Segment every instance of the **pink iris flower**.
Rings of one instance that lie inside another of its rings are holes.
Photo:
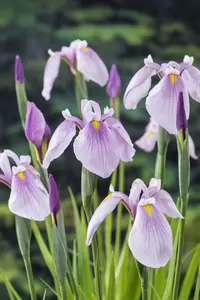
[[[44,79],[43,86],[42,95],[46,100],[50,100],[51,92],[54,82],[58,75],[60,66],[61,58],[68,63],[73,74],[77,71],[83,74],[85,80],[92,81],[102,86],[106,85],[109,76],[107,68],[102,60],[92,48],[88,47],[87,41],[83,40],[76,40],[71,42],[69,47],[63,46],[60,51],[53,52],[52,50],[48,50],[50,57],[46,64],[44,72]]]
[[[8,205],[11,212],[17,215],[28,219],[32,219],[37,221],[41,221],[45,219],[50,213],[49,195],[47,191],[41,181],[39,173],[37,172],[31,164],[31,160],[30,156],[22,156],[18,157],[15,153],[10,150],[6,150],[0,154],[0,168],[2,172],[0,175],[0,181],[4,183],[11,188],[10,196],[8,201]],[[15,165],[11,167],[10,160],[11,158]]]
[[[160,179],[151,178],[148,188],[141,179],[136,179],[132,185],[129,196],[122,193],[114,191],[111,185],[111,194],[104,199],[93,214],[88,226],[86,244],[90,245],[93,237],[99,225],[103,222],[107,215],[113,211],[121,200],[122,202],[134,219],[134,223],[129,236],[128,243],[133,256],[141,263],[146,266],[154,268],[162,267],[166,265],[172,255],[173,244],[171,227],[165,217],[164,214],[172,218],[183,218],[170,195],[166,191],[161,189],[161,183]]]
[[[135,109],[139,101],[143,98],[147,96],[146,105],[147,110],[155,122],[172,134],[176,134],[177,129],[176,126],[176,117],[179,95],[182,91],[185,113],[188,121],[189,115],[189,94],[196,101],[200,102],[200,72],[197,68],[193,66],[193,57],[185,56],[183,62],[180,64],[172,61],[160,65],[154,62],[150,54],[148,57],[144,59],[144,65],[132,78],[125,92],[124,99],[124,104],[127,109]],[[161,78],[160,82],[149,91],[151,84],[151,77],[156,74]]]
[[[158,137],[158,128],[159,126],[151,117],[150,120],[147,126],[146,126],[144,134],[135,142],[136,147],[137,146],[146,152],[152,152],[154,149],[156,145]],[[188,140],[189,152],[190,157],[194,159],[198,159],[198,157],[196,154],[194,141],[189,134]]]
[[[44,168],[48,168],[51,162],[56,158],[60,156],[69,145],[76,132],[76,126],[80,129],[79,133],[75,140],[73,145],[76,158],[83,164],[83,166],[91,172],[96,174],[104,178],[109,177],[113,171],[117,168],[120,160],[127,162],[132,160],[133,155],[135,154],[135,150],[129,136],[120,121],[112,117],[114,113],[113,109],[108,107],[104,109],[104,114],[101,115],[99,104],[91,100],[82,100],[81,102],[82,120],[76,117],[71,116],[69,110],[64,110],[62,113],[65,120],[58,126],[51,138],[47,152],[44,158],[43,164]]]

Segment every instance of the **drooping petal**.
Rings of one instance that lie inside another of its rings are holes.
[[[195,146],[194,142],[190,135],[188,137],[188,141],[189,153],[190,157],[194,159],[198,159],[198,156],[196,155]]]
[[[149,90],[151,86],[151,77],[154,71],[148,67],[144,66],[134,75],[127,87],[125,92],[124,99],[124,105],[126,109],[136,109],[137,105],[141,99],[142,99],[147,96]]]
[[[33,102],[29,102],[28,100],[27,106],[27,110],[25,128],[25,134],[28,140],[32,142],[37,148],[40,148],[43,138],[45,132],[45,128],[46,124],[45,119],[42,113],[36,106]]]
[[[157,134],[156,134],[151,131],[147,132],[145,132],[137,141],[136,139],[135,145],[138,146],[138,147],[146,152],[152,152],[154,149],[156,145],[157,139]]]
[[[48,193],[39,179],[40,178],[33,176],[35,175],[28,171],[22,171],[21,165],[18,169],[16,167],[12,167],[15,168],[12,181],[10,197],[8,203],[9,208],[13,213],[17,215],[28,219],[32,219],[38,221],[44,220],[46,216],[50,215],[49,197]]]
[[[153,195],[153,199],[154,197],[156,201],[156,205],[160,210],[161,212],[167,215],[172,218],[183,218],[183,217],[178,210],[172,198],[169,194],[169,193],[164,190],[161,189],[161,190],[157,192]]]
[[[184,82],[187,87],[189,93],[193,99],[199,102],[200,102],[200,70],[199,70],[195,67],[191,65],[188,65],[186,69],[183,71],[182,76]]]
[[[58,75],[60,65],[61,57],[59,52],[49,58],[46,64],[44,72],[43,85],[42,96],[46,99],[44,100],[49,100],[51,96],[51,92],[54,82]]]
[[[130,248],[133,255],[139,262],[148,267],[155,268],[163,267],[167,264],[169,260],[172,255],[172,234],[171,229],[169,224],[162,213],[152,204],[147,204],[146,207],[138,205],[137,210],[135,221],[130,233],[128,242]]]
[[[12,179],[12,172],[10,163],[8,158],[6,154],[3,152],[4,153],[0,153],[0,168],[4,174],[5,177],[10,183]]]
[[[127,132],[123,126],[120,121],[114,118],[110,117],[111,118],[106,119],[105,123],[111,126],[111,127],[114,131],[116,135],[116,138],[118,142],[118,145],[120,153],[120,159],[123,161],[127,162],[132,161],[132,159],[135,154],[135,150],[130,138]]]
[[[82,47],[84,48],[78,49],[76,50],[77,66],[78,71],[82,73],[87,79],[92,81],[100,85],[100,86],[104,86],[107,82],[109,77],[107,68],[106,67],[104,63],[101,59],[93,49],[86,47]]]
[[[186,116],[187,120],[189,117],[189,100],[188,93],[184,84],[180,76],[175,74],[168,74],[162,78],[160,82],[151,90],[146,100],[146,106],[147,110],[156,123],[157,123],[162,127],[172,134],[176,134],[177,131],[176,126],[176,122],[177,106],[180,92],[183,92],[183,97]]]
[[[78,160],[82,162],[83,166],[91,172],[96,174],[104,178],[109,177],[111,174],[117,167],[119,163],[119,156],[118,145],[112,130],[106,126],[103,122],[96,121],[92,121],[85,126],[79,133],[77,137],[74,142],[74,152]]]
[[[95,211],[90,221],[88,226],[87,233],[86,245],[90,245],[92,241],[92,239],[97,229],[102,222],[103,222],[107,215],[111,213],[116,207],[119,202],[120,202],[120,198],[116,197],[113,197],[112,194],[111,194],[104,199]]]
[[[48,149],[44,158],[43,165],[43,167],[47,169],[52,161],[60,156],[65,150],[69,145],[72,139],[76,133],[76,126],[74,122],[64,120],[60,125],[59,125],[52,136],[52,137],[49,143]]]
[[[98,103],[92,100],[83,99],[81,102],[81,110],[83,118],[83,120],[84,124],[85,124],[93,120],[101,121],[101,111],[100,107]]]

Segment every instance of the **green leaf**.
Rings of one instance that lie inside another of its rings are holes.
[[[109,280],[107,293],[106,300],[111,300],[115,299],[115,270],[115,269],[114,252],[112,252],[111,256],[110,265]]]
[[[61,298],[56,292],[46,281],[41,278],[39,278],[44,284],[52,293],[56,295],[57,298],[61,300]]]
[[[194,300],[199,300],[200,296],[200,264],[199,262],[198,275],[197,273],[196,286],[195,291]]]
[[[46,299],[46,295],[47,293],[45,288],[44,294],[42,300],[45,300]]]
[[[186,273],[184,279],[181,289],[180,293],[179,300],[182,300],[189,299],[190,293],[192,288],[194,284],[194,280],[196,272],[197,272],[200,260],[200,244],[199,244],[196,249]]]
[[[18,242],[21,254],[24,258],[25,255],[26,257],[29,256],[30,248],[31,230],[31,220],[27,219],[17,216],[15,216],[16,231],[17,237]]]

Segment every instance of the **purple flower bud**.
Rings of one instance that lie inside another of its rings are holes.
[[[107,86],[106,91],[109,96],[113,98],[120,94],[121,86],[121,81],[118,73],[117,68],[115,64],[113,64],[111,68],[110,73],[109,80]]]
[[[16,56],[15,65],[15,81],[16,81],[22,84],[24,83],[24,75],[23,66],[21,60],[22,59],[18,56]]]
[[[49,189],[50,205],[50,209],[54,216],[54,219],[58,213],[59,212],[61,207],[60,208],[60,203],[58,191],[57,185],[55,180],[52,174],[50,174],[49,177]]]
[[[39,150],[41,146],[44,138],[45,137],[47,137],[49,141],[51,133],[49,128],[42,113],[36,106],[33,102],[28,101],[27,106],[26,120],[25,127],[25,134],[28,140],[32,142]]]
[[[177,103],[177,108],[176,123],[177,131],[183,130],[184,133],[185,131],[185,129],[188,128],[186,116],[184,105],[183,96],[183,92],[180,92],[179,94],[178,105]]]

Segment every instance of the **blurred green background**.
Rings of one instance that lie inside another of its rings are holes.
[[[122,98],[126,87],[135,71],[142,66],[144,57],[151,53],[155,61],[160,62],[173,60],[181,62],[185,54],[195,57],[195,66],[200,67],[200,0],[181,1],[163,0],[142,1],[114,0],[98,1],[84,0],[51,0],[47,1],[7,0],[0,4],[0,40],[1,44],[0,67],[1,72],[0,87],[1,98],[0,103],[0,150],[7,148],[14,150],[18,154],[28,154],[28,147],[21,125],[18,113],[14,82],[14,67],[15,55],[21,55],[24,66],[28,99],[35,102],[44,113],[52,132],[62,120],[61,109],[69,108],[72,114],[76,114],[76,104],[73,87],[74,79],[67,66],[62,64],[60,74],[54,86],[51,99],[48,103],[41,96],[43,72],[46,61],[48,57],[47,49],[58,50],[64,45],[68,45],[74,39],[86,39],[91,47],[95,49],[109,68],[114,62],[117,66],[122,80]],[[8,189],[1,184],[0,191],[0,283],[5,275],[14,281],[18,291],[24,295],[22,299],[28,299],[27,292],[28,288],[21,258],[19,253],[15,235],[14,218],[7,208]],[[55,176],[59,186],[67,227],[67,237],[69,241],[73,239],[73,217],[68,198],[67,186],[71,186],[74,193],[80,198],[80,178],[81,164],[76,160],[71,147],[58,159],[52,163],[50,170]],[[191,162],[191,176],[190,203],[186,233],[186,251],[194,246],[200,239],[200,234],[198,229],[200,225],[200,175],[199,160]],[[133,163],[127,165],[126,172],[126,189],[127,193],[132,182],[136,177],[140,177],[147,182],[153,176],[156,152],[148,154],[138,149]],[[148,114],[145,109],[144,101],[142,101],[136,111],[126,111],[121,101],[121,119],[133,142],[141,136],[148,121]],[[167,157],[166,188],[176,199],[178,192],[177,165],[177,153],[175,140],[172,136]],[[33,239],[32,250],[33,265],[38,284],[38,292],[42,295],[44,291],[44,285],[40,282],[40,277],[51,283],[48,272],[44,268],[43,261]],[[197,155],[200,151],[200,124],[199,120],[200,104],[191,100],[191,116],[189,122],[190,133],[196,145]],[[105,92],[105,88],[101,88],[92,82],[88,84],[90,98],[98,102],[102,108],[109,104],[109,99]],[[99,180],[99,193],[102,198],[107,194],[109,180]],[[5,287],[1,283],[0,288],[1,299],[8,299]]]

